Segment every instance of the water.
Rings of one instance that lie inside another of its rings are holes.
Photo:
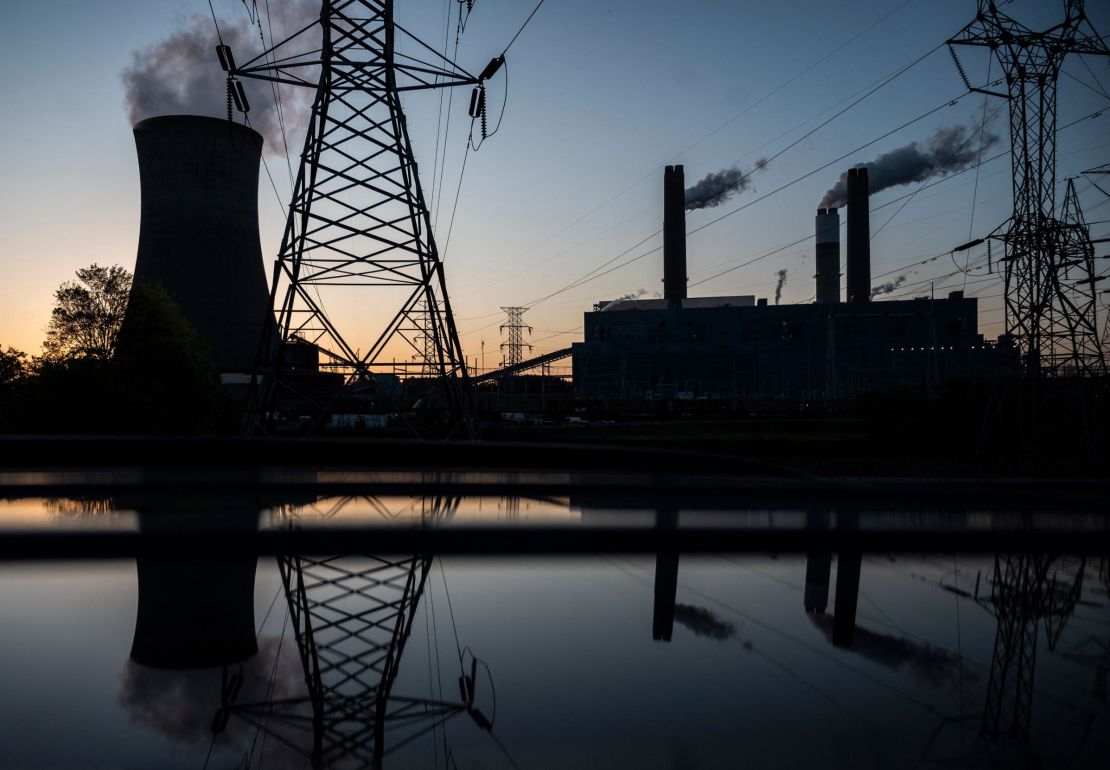
[[[1040,555],[1033,546],[1002,554],[961,552],[959,538],[1018,527],[1104,538],[1104,518],[996,511],[838,512],[784,508],[662,511],[592,508],[561,497],[347,495],[246,505],[241,496],[205,496],[207,509],[157,496],[39,496],[37,486],[0,504],[0,533],[7,541],[72,533],[181,538],[188,548],[137,550],[128,557],[0,560],[0,753],[5,767],[309,768],[334,767],[584,768],[879,767],[1101,766],[1110,746],[1107,670],[1110,665],[1110,576],[1105,556]],[[243,532],[309,533],[323,531],[389,536],[417,527],[482,535],[496,529],[539,539],[566,530],[607,533],[598,553],[467,554],[461,547],[447,555],[307,555],[294,549],[259,554],[219,546]],[[707,529],[734,545],[736,532],[809,534],[804,546],[775,554],[731,547],[720,553],[683,553],[634,535]],[[821,531],[904,532],[910,525],[949,536],[954,553],[855,548],[856,541],[821,541]],[[618,529],[632,534],[630,549],[613,548]]]

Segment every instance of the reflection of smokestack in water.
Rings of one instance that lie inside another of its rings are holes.
[[[828,605],[831,568],[831,554],[826,553],[812,553],[807,555],[804,594],[804,608],[807,613],[824,614]]]
[[[664,177],[664,224],[663,231],[664,267],[664,296],[670,309],[681,309],[683,301],[686,297],[686,280],[685,203],[684,169],[682,165],[666,166]]]
[[[832,639],[834,646],[848,648],[852,647],[854,639],[860,580],[862,555],[857,552],[842,552],[838,555],[837,566],[837,576],[834,613],[833,635]]]
[[[839,232],[840,220],[838,209],[834,208],[818,208],[816,219],[816,303],[840,303],[840,236]]]
[[[654,588],[654,598],[652,632],[652,640],[669,642],[672,638],[676,604],[679,552],[673,548],[661,549],[657,554]],[[677,512],[673,510],[661,510],[656,512],[656,529],[662,533],[675,529],[677,525]]]
[[[848,302],[866,302],[870,300],[870,239],[869,216],[869,188],[868,171],[866,167],[849,169],[847,177],[847,205],[848,209],[847,234],[846,284]]]

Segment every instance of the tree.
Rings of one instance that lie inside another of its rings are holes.
[[[0,349],[0,388],[4,388],[15,384],[23,380],[27,373],[26,353],[9,346],[6,351]]]
[[[208,433],[225,428],[227,406],[220,380],[206,344],[169,294],[160,287],[139,282],[134,286],[112,365],[113,380],[119,396],[118,429],[153,434],[176,433]]]
[[[46,358],[53,360],[78,359],[110,360],[114,354],[130,293],[132,281],[132,274],[121,266],[104,267],[94,264],[76,271],[77,281],[65,281],[54,293],[55,302],[43,347]]]

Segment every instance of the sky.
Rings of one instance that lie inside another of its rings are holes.
[[[984,159],[1009,147],[1005,103],[966,93],[955,66],[943,46],[807,137],[807,133],[960,30],[975,14],[973,0],[896,0],[774,3],[546,0],[507,54],[507,67],[490,83],[490,110],[497,114],[507,92],[502,128],[462,164],[469,123],[465,90],[451,100],[446,133],[436,94],[412,94],[403,100],[465,355],[483,369],[497,365],[502,305],[526,306],[535,353],[556,350],[579,338],[583,310],[628,293],[651,297],[662,290],[661,251],[624,263],[660,245],[663,165],[684,163],[687,183],[735,165],[749,171],[761,157],[775,159],[751,178],[752,186],[719,206],[687,213],[689,296],[748,294],[773,298],[779,270],[787,270],[782,303],[808,302],[814,294],[813,239],[780,249],[813,233],[815,207],[843,170],[957,124],[1001,137]],[[39,352],[56,287],[90,262],[134,267],[140,213],[138,172],[121,74],[140,52],[202,19],[211,24],[207,0],[121,0],[34,2],[12,0],[0,9],[0,105],[0,225],[5,236],[0,289],[0,346]],[[986,273],[983,247],[949,256],[948,251],[1004,223],[1012,207],[1009,159],[1006,155],[900,201],[917,183],[873,195],[872,244],[873,285],[898,284],[878,300],[962,289],[980,298],[980,330],[990,339],[1001,333],[1001,280]],[[502,50],[534,7],[533,0],[477,0],[459,45],[458,62],[473,72]],[[1058,124],[1061,128],[1110,104],[1110,61],[1071,57],[1059,82]],[[1058,201],[1066,178],[1110,160],[1110,111],[1060,130],[1058,137]],[[277,194],[262,173],[259,202],[261,242],[267,271],[279,246],[289,189],[284,151],[269,145],[267,155]],[[446,12],[455,13],[457,0],[397,0],[398,21],[431,41],[443,41]],[[1083,177],[1075,182],[1095,238],[1107,236],[1110,200]],[[1016,0],[1006,10],[1037,28],[1063,14],[1056,0]],[[989,80],[986,53],[963,48],[959,54],[973,83]],[[242,0],[212,0],[217,17],[228,26],[248,20]],[[1087,12],[1100,35],[1110,33],[1110,4],[1091,2]],[[612,260],[599,277],[539,301]],[[224,93],[216,91],[208,111],[220,115]],[[275,19],[291,0],[268,0]],[[300,137],[289,137],[296,163]],[[935,107],[938,111],[892,133]]]

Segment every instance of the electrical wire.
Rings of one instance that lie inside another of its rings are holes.
[[[668,164],[682,156],[719,132],[781,91],[888,18],[896,12],[916,0],[908,0],[820,58],[812,62],[792,77],[785,81],[733,116],[677,153],[668,160]],[[486,275],[499,272],[501,268],[527,255],[575,226],[643,182],[656,174],[664,166],[657,166],[559,229],[508,260]],[[830,107],[801,122],[794,127],[752,150],[748,154],[756,152],[776,140],[786,135],[855,96],[884,78],[880,78]]]
[[[539,0],[539,1],[509,42],[502,51],[501,56],[504,56],[520,35],[524,30],[543,4],[545,0]]]
[[[210,9],[211,16],[214,24],[218,39],[221,45],[224,44],[220,28],[215,14],[213,5],[212,0],[208,0],[208,4]]]
[[[968,95],[968,91],[910,120],[874,139],[798,177],[787,183],[744,204],[700,226],[686,232],[688,236],[710,227],[726,218],[768,198],[868,147],[945,108],[953,105]],[[661,233],[661,228],[604,263],[559,289],[525,304],[531,308],[553,297],[601,277],[658,251],[661,247],[643,253],[603,272],[598,272]],[[904,67],[843,109],[774,155],[769,160],[775,159],[836,118],[937,50],[939,46]],[[762,260],[789,247],[805,241],[814,236],[808,236],[794,243],[710,276],[690,285],[691,288]],[[494,325],[490,324],[464,333],[470,334]]]
[[[441,262],[446,259],[447,251],[449,246],[462,186],[465,174],[467,162],[470,152],[470,141],[468,137],[467,146],[464,150],[464,155],[457,187],[444,246],[440,255]]]

